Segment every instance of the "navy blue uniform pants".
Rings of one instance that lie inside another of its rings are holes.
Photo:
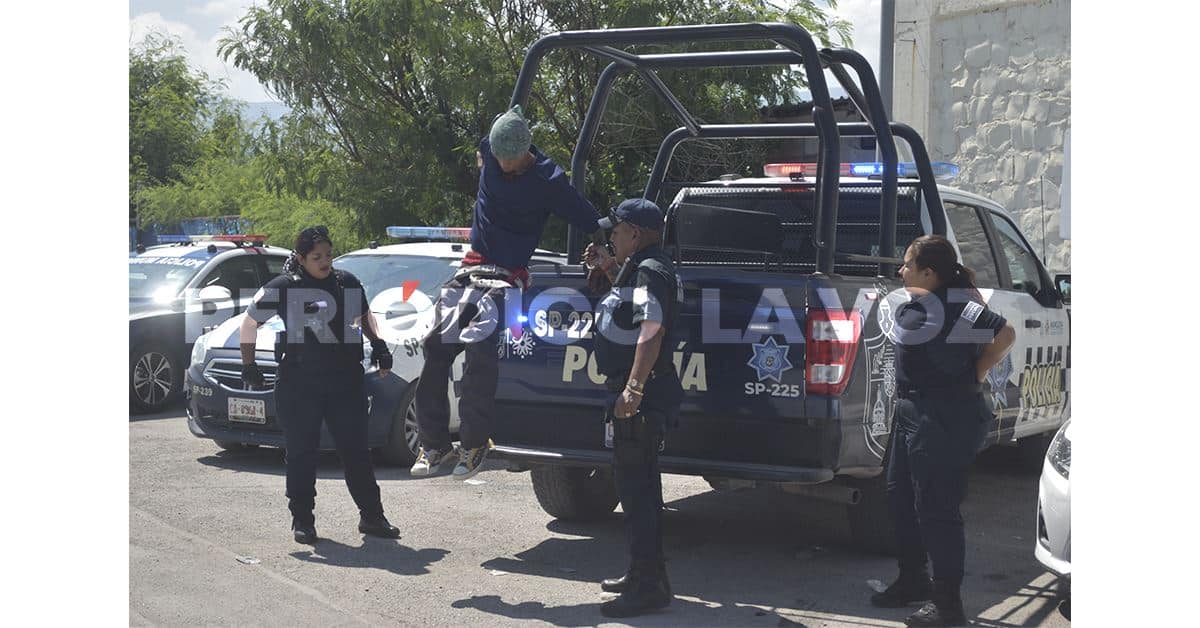
[[[465,351],[465,366],[459,397],[460,438],[463,448],[470,449],[486,446],[492,432],[499,367],[499,338],[504,329],[499,309],[482,311],[475,305],[465,305],[459,311],[457,326],[452,327],[450,333],[443,333],[446,321],[439,318],[423,342],[424,363],[415,397],[420,443],[428,451],[449,449],[452,444],[449,428],[450,414],[448,390],[452,365],[459,354]],[[462,293],[451,292],[436,304],[439,316],[456,307],[457,303],[451,301]],[[486,336],[477,338],[468,331],[465,335],[474,341],[465,341],[458,332],[473,326],[486,330],[486,326],[494,326]],[[497,308],[503,308],[504,292],[501,288],[486,292]],[[462,284],[453,280],[443,287],[459,290]]]
[[[658,561],[662,559],[662,483],[658,462],[659,448],[663,442],[664,420],[662,413],[643,410],[633,417],[621,419],[614,418],[613,461],[614,477],[618,495],[623,510],[630,555],[634,562]]]
[[[286,363],[280,367],[274,395],[278,417],[284,430],[286,447],[286,493],[294,522],[298,524],[313,524],[320,437],[322,421],[326,424],[344,468],[346,486],[362,514],[383,514],[383,509],[378,486],[371,461],[367,434],[368,416],[365,384],[361,365],[353,365],[331,374],[311,374]]]
[[[898,562],[902,573],[924,571],[927,559],[932,564],[933,578],[957,587],[961,583],[964,569],[965,549],[964,524],[960,509],[966,493],[968,468],[981,445],[991,413],[981,397],[938,398],[919,395],[899,400],[895,412],[887,473],[887,493],[898,546]]]

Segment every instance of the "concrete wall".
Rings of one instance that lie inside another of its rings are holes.
[[[1006,207],[1040,258],[1043,250],[1043,205],[1046,257],[1044,261],[1051,272],[1070,270],[1070,242],[1059,237],[1064,159],[1064,136],[1070,124],[1070,0],[907,0],[896,4],[893,119],[913,125],[925,137],[932,160],[957,163],[963,171],[950,185],[989,197]]]

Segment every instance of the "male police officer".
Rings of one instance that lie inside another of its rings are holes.
[[[471,231],[471,247],[454,278],[443,286],[443,294],[436,305],[438,320],[422,345],[425,359],[415,398],[421,448],[410,474],[424,476],[449,459],[452,449],[449,431],[448,383],[452,362],[461,351],[467,352],[460,402],[461,451],[453,476],[465,480],[478,472],[488,452],[498,375],[498,342],[505,325],[499,324],[496,309],[504,303],[507,289],[529,287],[528,264],[551,212],[589,233],[599,232],[599,213],[571,184],[562,169],[531,144],[531,133],[518,105],[495,120],[488,136],[481,140],[477,157],[480,167],[479,187]]]
[[[662,493],[658,457],[666,427],[677,420],[683,390],[668,352],[662,349],[675,323],[681,299],[672,262],[660,245],[664,220],[662,211],[652,202],[641,198],[626,200],[600,225],[613,228],[611,239],[615,258],[595,244],[588,246],[587,261],[611,280],[612,290],[601,302],[597,317],[596,354],[598,368],[606,377],[609,393],[607,421],[611,421],[615,476],[619,498],[625,514],[631,557],[631,567],[623,577],[603,581],[602,590],[621,593],[620,597],[602,604],[601,612],[608,617],[629,617],[670,605],[671,593],[662,550],[661,523]]]

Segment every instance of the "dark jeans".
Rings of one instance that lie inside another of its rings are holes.
[[[286,448],[286,493],[294,522],[298,524],[312,524],[316,492],[315,488],[322,420],[326,423],[344,467],[345,481],[351,495],[362,514],[383,514],[383,508],[368,448],[367,427],[368,420],[365,384],[361,365],[349,365],[346,369],[330,374],[308,373],[285,362],[280,368],[274,396],[278,415],[285,434]]]
[[[966,495],[968,468],[981,444],[990,412],[979,397],[959,398],[931,398],[917,395],[915,399],[901,399],[896,406],[887,472],[887,493],[898,545],[898,560],[901,573],[923,572],[927,559],[932,563],[933,578],[957,587],[963,579],[965,552],[965,532],[960,507]]]
[[[503,329],[503,316],[499,318],[489,336],[473,342],[461,341],[457,330],[484,323],[476,305],[464,305],[459,312],[458,320],[453,322],[439,318],[423,342],[424,363],[416,392],[415,401],[421,445],[427,450],[448,450],[452,444],[449,429],[450,412],[448,390],[452,364],[460,352],[466,352],[464,373],[459,398],[460,433],[462,447],[470,449],[485,446],[492,432],[499,367],[498,343]],[[454,292],[435,303],[439,317],[448,309],[457,307]],[[504,290],[497,289],[487,292],[499,309],[503,307]],[[459,289],[461,284],[452,280],[443,287]],[[450,333],[444,334],[447,324],[453,325]]]

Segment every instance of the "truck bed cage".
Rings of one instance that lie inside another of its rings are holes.
[[[946,233],[940,201],[929,160],[919,135],[908,126],[889,123],[873,71],[863,56],[850,49],[818,49],[810,33],[799,25],[783,23],[739,23],[727,24],[566,31],[545,35],[528,48],[509,106],[526,105],[543,55],[556,48],[578,49],[611,62],[600,75],[578,136],[571,164],[571,184],[581,191],[585,189],[587,162],[615,80],[629,71],[636,71],[671,110],[682,126],[664,138],[643,197],[653,199],[661,186],[671,154],[678,143],[691,138],[817,137],[819,147],[815,185],[817,273],[832,274],[835,254],[841,134],[875,137],[883,165],[880,217],[880,251],[894,251],[898,168],[898,156],[893,135],[899,135],[911,145],[935,233]],[[656,70],[797,65],[803,68],[813,100],[811,124],[701,125],[657,75]],[[773,42],[783,48],[771,50],[744,50],[638,55],[619,47],[672,43],[693,43],[705,41]],[[862,125],[836,124],[824,70],[829,69],[868,124]],[[583,235],[568,225],[568,262],[579,262]],[[882,258],[879,267],[880,276],[891,276],[894,266]],[[857,87],[846,67],[856,74],[863,89]]]

